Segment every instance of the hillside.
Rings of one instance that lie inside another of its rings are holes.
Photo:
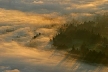
[[[108,58],[108,32],[107,34],[108,28],[107,29],[108,24],[108,20],[107,22],[108,16],[103,15],[105,16],[99,18],[98,20],[92,21],[83,22],[82,24],[78,24],[76,27],[74,23],[66,24],[65,24],[59,28],[61,29],[58,30],[58,34],[52,39],[53,45],[54,46],[59,50],[64,50],[69,51],[70,54],[74,54],[79,55],[80,59],[82,59],[88,62],[98,63],[107,64],[108,64],[107,58]]]

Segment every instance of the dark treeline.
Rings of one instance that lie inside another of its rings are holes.
[[[108,56],[108,38],[107,40],[108,36],[108,15],[103,15],[103,16],[93,21],[90,21],[84,22],[81,24],[77,24],[77,26],[73,23],[65,24],[59,28],[58,33],[52,40],[54,46],[59,50],[69,50],[69,52],[70,54],[79,55],[80,59],[82,59],[88,62],[97,63],[108,64],[108,60],[107,62]]]

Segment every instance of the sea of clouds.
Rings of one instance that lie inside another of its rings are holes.
[[[108,68],[102,65],[98,65],[88,64],[75,60],[77,59],[72,58],[65,52],[59,51],[61,52],[51,49],[51,43],[49,41],[52,36],[56,33],[56,29],[53,26],[52,28],[48,26],[43,27],[39,26],[35,27],[37,25],[21,24],[0,24],[0,72],[106,72],[108,69]],[[43,34],[41,35],[35,39],[32,39],[32,38],[36,33],[40,33],[39,32]]]
[[[52,49],[52,44],[51,46],[50,38],[51,40],[55,34],[56,36],[57,31],[60,26],[73,18],[73,17],[77,19],[82,19],[82,17],[86,17],[83,19],[89,19],[95,15],[96,14],[101,14],[105,12],[107,12],[108,6],[107,8],[108,2],[107,0],[60,0],[0,0],[0,72],[106,72],[108,71],[108,67],[101,65],[96,65],[88,64],[81,62],[80,62],[75,59],[68,56],[66,52],[58,51]],[[36,35],[38,34],[41,33],[41,35],[34,39],[32,38]]]

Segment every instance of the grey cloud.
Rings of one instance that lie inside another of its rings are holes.
[[[48,14],[54,12],[56,12],[60,14],[64,14],[79,13],[87,13],[94,14],[98,12],[101,12],[102,10],[107,11],[108,7],[107,8],[108,4],[108,1],[94,0],[67,0],[69,1],[65,0],[61,1],[63,0],[41,0],[43,1],[39,0],[34,1],[36,0],[0,0],[0,8],[10,9],[15,10],[19,10],[25,12],[32,12],[42,14]],[[71,8],[72,9],[67,9],[67,8]],[[89,6],[91,5],[93,4],[93,6]],[[41,2],[43,3],[38,3]],[[37,3],[34,3],[35,2]]]
[[[100,5],[98,5],[98,8],[102,10],[108,10],[108,1],[107,3]]]
[[[31,3],[29,3],[29,1],[30,0],[23,2],[20,0],[21,1],[11,0],[9,1],[5,0],[1,0],[0,3],[0,7],[2,8],[9,9],[20,10],[26,12],[26,11],[29,12],[35,12],[40,13],[44,13],[46,12],[42,10],[46,10],[47,13],[52,12],[60,12],[58,11],[63,9],[63,7],[56,3],[55,5],[55,3],[53,4],[48,3],[38,4],[33,4],[32,2],[34,1],[30,1]]]

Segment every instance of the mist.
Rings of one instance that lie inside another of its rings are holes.
[[[58,25],[53,27],[48,25],[49,26],[40,26],[32,24],[0,24],[0,71],[3,72],[62,72],[85,72],[83,71],[99,72],[99,71],[103,72],[107,71],[107,67],[102,65],[98,66],[98,65],[87,64],[79,61],[78,60],[67,55],[68,53],[64,51],[58,51],[51,48],[52,47],[50,41],[50,40],[57,32]],[[37,33],[41,33],[41,35],[35,39],[32,39],[34,35],[39,34]]]
[[[108,67],[104,65],[100,64],[98,64],[86,63],[75,58],[69,55],[67,51],[62,50],[58,50],[52,45],[53,43],[51,40],[57,35],[59,34],[59,28],[64,25],[68,23],[76,23],[80,24],[84,22],[85,21],[93,21],[95,16],[101,15],[107,12],[108,12],[108,1],[106,0],[85,0],[81,1],[77,0],[62,0],[64,1],[58,0],[50,0],[52,1],[46,0],[0,0],[0,72],[106,72],[108,71]]]

